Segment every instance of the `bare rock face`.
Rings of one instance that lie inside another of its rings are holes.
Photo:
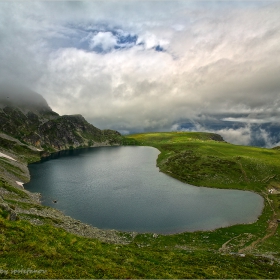
[[[110,145],[119,145],[122,141],[122,136],[117,131],[109,130],[100,130],[89,123],[80,115],[69,115],[61,116],[52,110],[42,96],[36,93],[26,89],[21,89],[17,87],[0,86],[0,131],[16,138],[23,142],[30,144],[40,149],[47,151],[55,151],[83,147],[94,146],[99,144]]]

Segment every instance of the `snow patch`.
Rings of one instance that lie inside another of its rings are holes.
[[[5,154],[0,152],[0,157],[2,157],[7,158],[11,160],[16,161],[15,159]]]
[[[25,183],[18,181],[16,181],[17,184],[23,188],[24,188],[23,185]]]

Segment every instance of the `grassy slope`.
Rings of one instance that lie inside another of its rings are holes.
[[[279,249],[279,229],[268,228],[274,209],[279,216],[279,197],[270,195],[269,198],[273,200],[270,207],[267,203],[263,214],[256,223],[249,225],[239,225],[208,232],[185,233],[168,236],[148,234],[139,234],[134,239],[128,235],[132,242],[128,245],[106,244],[94,239],[78,237],[49,225],[35,226],[25,221],[18,221],[14,222],[6,220],[7,214],[4,210],[0,210],[0,278],[279,278],[280,272],[279,263],[273,259],[253,254],[264,254],[280,258]],[[241,188],[246,188],[265,193],[269,184],[278,185],[279,167],[277,156],[279,152],[270,150],[237,146],[224,143],[220,143],[209,140],[209,134],[187,134],[158,133],[133,135],[126,138],[126,144],[134,144],[154,146],[161,151],[157,163],[162,171],[175,177],[193,184],[216,187]],[[223,177],[228,184],[221,182],[212,176],[206,176],[210,171]],[[245,251],[245,257],[228,253]],[[187,168],[190,163],[196,165],[195,169]],[[205,168],[205,172],[199,173],[201,166]],[[255,246],[249,247],[253,242],[257,242]],[[252,172],[252,168],[256,168],[257,172]],[[15,270],[21,270],[17,275]],[[239,165],[241,170],[237,171]]]
[[[228,236],[232,236],[232,241],[225,246],[219,251],[228,252],[246,252],[258,254],[263,254],[280,257],[280,233],[277,221],[280,217],[280,194],[269,194],[268,190],[272,188],[279,191],[280,189],[280,155],[279,150],[234,145],[224,142],[212,141],[213,135],[199,132],[179,133],[156,133],[136,134],[127,137],[127,143],[132,144],[152,146],[162,151],[157,160],[157,164],[161,171],[182,181],[188,183],[198,186],[203,186],[219,188],[228,188],[244,190],[250,190],[258,193],[265,198],[265,207],[262,215],[256,223],[249,225],[239,225],[217,230],[209,234],[208,244],[212,240],[215,245],[210,247],[216,249],[229,239]],[[197,243],[203,247],[208,245],[200,238]],[[199,235],[199,233],[194,233],[194,235]]]
[[[9,222],[0,218],[1,232],[0,261],[2,272],[1,278],[278,278],[280,271],[279,265],[273,264],[267,258],[249,256],[243,257],[228,255],[222,255],[213,251],[189,249],[187,245],[192,244],[192,239],[181,237],[186,247],[175,247],[171,244],[164,246],[161,242],[161,237],[153,238],[152,235],[140,235],[131,245],[122,245],[104,244],[97,240],[81,238],[50,226],[34,226],[25,221]],[[14,270],[29,270],[34,271],[29,274],[25,272],[15,274]],[[154,238],[156,242],[148,242]],[[35,273],[35,271],[42,271],[42,273]]]
[[[162,171],[185,182],[198,186],[203,186],[219,188],[230,188],[246,190],[250,190],[258,192],[265,191],[269,184],[274,184],[280,187],[280,153],[278,150],[244,146],[233,145],[225,142],[220,142],[211,140],[207,140],[207,134],[201,133],[151,133],[147,134],[138,134],[130,136],[138,141],[140,145],[146,145],[158,148],[161,152],[157,164]]]

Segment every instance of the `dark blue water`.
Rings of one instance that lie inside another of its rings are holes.
[[[185,231],[210,230],[235,224],[254,222],[261,213],[263,206],[263,198],[255,193],[244,191],[215,189],[200,187],[196,187],[183,183],[160,172],[156,165],[156,161],[159,151],[151,147],[99,147],[90,149],[62,152],[40,162],[29,165],[32,180],[24,186],[29,191],[42,193],[42,204],[62,210],[65,214],[102,229],[115,229],[124,231],[153,232],[166,234]],[[54,205],[53,200],[58,200]]]

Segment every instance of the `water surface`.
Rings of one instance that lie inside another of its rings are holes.
[[[261,213],[263,205],[263,198],[255,193],[246,191],[214,189],[194,186],[183,183],[160,172],[156,165],[156,161],[159,151],[151,147],[129,147],[102,147],[62,152],[54,155],[37,163],[30,164],[31,181],[23,186],[28,190],[34,192],[40,192],[42,196],[42,204],[62,210],[65,214],[102,229],[115,229],[125,231],[150,232],[166,234],[185,231],[210,230],[235,224],[254,222]],[[53,200],[58,200],[54,205]]]

